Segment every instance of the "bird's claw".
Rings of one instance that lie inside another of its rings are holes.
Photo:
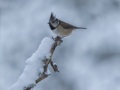
[[[57,45],[60,45],[63,41],[61,37],[58,36],[54,38],[53,36],[52,38],[56,43],[57,41]]]

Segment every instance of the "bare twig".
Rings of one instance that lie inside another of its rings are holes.
[[[54,71],[55,72],[59,72],[56,62],[55,64],[51,59],[51,65]]]

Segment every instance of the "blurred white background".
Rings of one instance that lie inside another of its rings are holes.
[[[11,85],[13,85],[21,74],[24,68],[26,63],[25,64],[26,59],[30,57],[37,49],[41,41],[45,37],[50,37],[53,35],[47,23],[49,19],[49,17],[52,11],[58,18],[62,20],[70,23],[74,25],[79,26],[87,27],[87,30],[79,30],[74,32],[71,36],[64,38],[64,42],[56,50],[54,54],[54,60],[58,65],[60,72],[58,73],[53,73],[49,77],[38,84],[33,90],[120,90],[120,0],[58,0],[0,0],[0,90],[8,90]]]

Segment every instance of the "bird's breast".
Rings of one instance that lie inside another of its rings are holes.
[[[63,28],[60,24],[57,28],[56,26],[56,29],[53,30],[53,34],[54,32],[57,36],[64,37],[70,35],[72,33],[73,29],[67,29]]]

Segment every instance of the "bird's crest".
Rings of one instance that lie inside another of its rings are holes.
[[[56,20],[56,18],[53,14],[52,12],[49,20],[49,22]]]

